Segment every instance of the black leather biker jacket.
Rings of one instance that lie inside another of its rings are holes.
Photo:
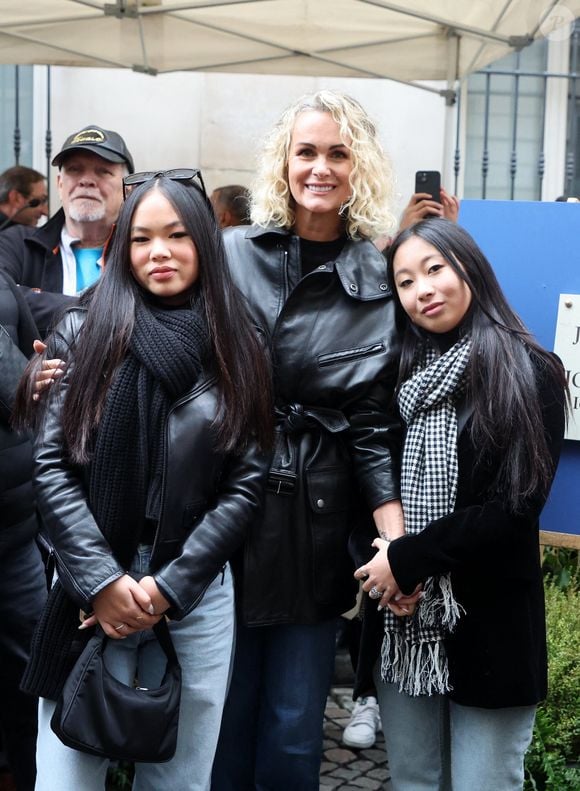
[[[392,394],[397,373],[399,352],[394,323],[394,306],[386,281],[386,261],[370,242],[348,240],[337,259],[301,278],[300,239],[280,228],[245,227],[226,230],[224,237],[231,271],[270,347],[273,359],[277,423],[276,448],[268,479],[264,518],[253,523],[237,568],[238,602],[243,620],[250,625],[317,621],[337,615],[353,605],[356,588],[353,577],[354,565],[348,551],[349,537],[363,513],[398,497],[398,454],[401,422],[392,405]]]

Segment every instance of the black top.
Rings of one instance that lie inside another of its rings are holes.
[[[300,238],[301,271],[303,277],[315,270],[318,267],[336,259],[339,255],[345,245],[346,239],[346,235],[342,235],[338,238],[330,241],[314,241]]]

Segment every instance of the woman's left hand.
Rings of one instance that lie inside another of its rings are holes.
[[[379,607],[383,609],[391,602],[396,608],[397,602],[392,600],[401,592],[391,570],[388,558],[388,550],[389,542],[377,537],[372,544],[378,551],[371,561],[357,569],[354,575],[356,579],[364,580],[362,587],[365,592],[380,592],[380,597],[371,595],[377,602]],[[401,611],[402,616],[408,614]]]
[[[170,606],[170,604],[160,591],[153,576],[145,576],[139,581],[139,585],[144,589],[149,596],[153,605],[155,615],[162,615]]]

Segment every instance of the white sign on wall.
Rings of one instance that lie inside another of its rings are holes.
[[[566,372],[571,398],[571,410],[565,435],[566,439],[576,440],[580,441],[580,294],[560,294],[554,346],[554,350],[562,361]]]

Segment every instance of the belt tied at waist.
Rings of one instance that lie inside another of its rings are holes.
[[[342,411],[326,408],[305,406],[301,404],[291,403],[282,407],[278,406],[275,409],[277,435],[274,456],[267,483],[267,490],[278,494],[292,494],[296,486],[297,474],[297,458],[295,442],[295,437],[313,429],[321,429],[332,434],[339,433],[346,430],[350,424]]]

